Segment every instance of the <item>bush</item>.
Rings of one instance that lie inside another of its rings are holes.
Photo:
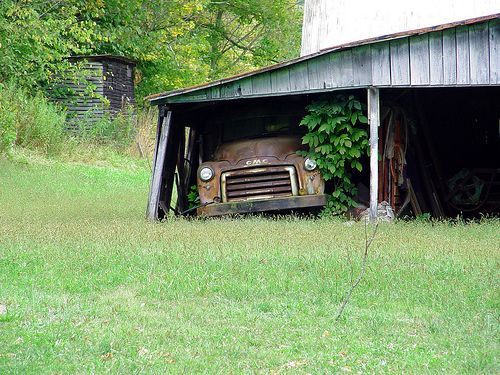
[[[66,116],[64,112],[58,107],[50,102],[40,94],[30,96],[23,90],[12,84],[0,84],[0,153],[9,153],[15,145],[31,149],[35,149],[41,151],[45,154],[52,154],[57,152],[60,148],[64,133]]]
[[[156,109],[150,108],[145,108],[137,112],[131,107],[126,108],[114,117],[92,118],[93,114],[90,110],[87,117],[71,124],[66,121],[66,113],[57,105],[50,102],[40,94],[30,96],[26,91],[11,83],[5,84],[0,83],[0,153],[10,154],[15,146],[37,151],[45,155],[62,155],[66,158],[81,153],[85,154],[89,150],[105,149],[114,153],[137,156],[148,159],[153,156],[156,118]]]
[[[80,120],[74,124],[75,131],[75,136],[85,143],[91,143],[96,145],[111,146],[122,151],[126,150],[134,141],[137,131],[137,117],[132,107],[126,107],[123,111],[118,113],[113,117],[107,112],[103,117],[97,119],[92,117],[92,112],[88,111],[88,116]]]
[[[306,107],[308,114],[301,120],[301,125],[307,127],[308,131],[302,138],[302,143],[309,145],[309,151],[300,152],[300,154],[316,161],[324,179],[333,182],[334,190],[329,199],[323,213],[327,215],[344,213],[350,207],[354,207],[356,203],[353,198],[357,192],[352,179],[352,171],[357,170],[361,173],[362,167],[360,160],[368,151],[368,134],[366,129],[367,119],[364,114],[365,106],[353,96],[336,95],[334,96],[325,96]]]

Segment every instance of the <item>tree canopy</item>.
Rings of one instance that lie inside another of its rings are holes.
[[[0,82],[14,81],[18,84],[33,90],[49,91],[57,78],[75,71],[66,58],[73,55],[110,54],[125,56],[137,61],[136,78],[138,99],[152,93],[200,83],[249,70],[297,56],[299,51],[302,8],[298,0],[64,0],[1,0],[0,5]]]

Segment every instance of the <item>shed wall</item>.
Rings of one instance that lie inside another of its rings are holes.
[[[106,111],[114,115],[125,107],[126,104],[135,104],[134,93],[133,73],[131,65],[116,61],[103,61],[103,74],[104,78],[103,91],[105,97],[109,100],[110,104]]]
[[[76,83],[70,80],[65,80],[61,84],[70,90],[70,93],[64,97],[55,98],[56,100],[63,104],[67,109],[69,116],[70,127],[74,126],[85,117],[88,121],[96,121],[104,115],[104,107],[102,101],[98,98],[93,98],[88,95],[86,91],[87,83]],[[96,94],[103,95],[104,91],[103,82],[103,64],[100,62],[89,62],[82,68],[86,76],[86,81],[94,85]]]

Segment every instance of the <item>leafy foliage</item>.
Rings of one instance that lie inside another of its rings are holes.
[[[0,4],[0,44],[2,53],[0,55],[0,82],[14,79],[17,84],[35,91],[42,90],[47,91],[54,84],[56,77],[72,76],[77,67],[71,64],[65,57],[86,53],[96,37],[94,29],[96,25],[94,18],[98,18],[102,14],[101,5],[102,1],[89,2],[85,0],[50,1],[34,0],[3,0]]]
[[[135,120],[135,115],[131,107],[127,107],[125,110],[112,117],[107,113],[96,121],[92,121],[92,118],[87,118],[79,121],[80,128],[78,130],[78,135],[84,141],[96,144],[113,146],[117,149],[123,149],[127,148],[135,137],[136,131]]]
[[[204,41],[208,49],[204,61],[209,65],[209,79],[215,79],[223,75],[232,74],[257,67],[277,62],[284,59],[295,57],[300,47],[301,21],[302,17],[301,8],[295,0],[231,0],[222,2],[205,2],[204,11],[198,13],[194,16],[195,30]]]
[[[53,104],[48,102],[44,97],[39,94],[31,96],[24,90],[19,89],[11,83],[5,84],[0,84],[0,152],[9,153],[15,145],[38,150],[46,154],[54,153],[58,151],[63,135],[65,124],[65,115],[58,107]]]
[[[368,132],[359,125],[367,123],[367,118],[363,113],[366,107],[353,96],[337,95],[333,97],[325,97],[311,104],[306,108],[309,113],[301,120],[301,125],[307,127],[308,131],[302,138],[302,143],[309,145],[309,151],[304,151],[300,154],[316,161],[324,179],[333,182],[334,190],[325,208],[325,214],[337,214],[342,213],[355,204],[353,197],[356,193],[356,189],[352,181],[352,170],[362,171],[361,157],[368,151]]]
[[[26,88],[50,92],[60,77],[74,78],[80,67],[71,64],[66,58],[71,55],[108,54],[122,55],[137,61],[136,78],[138,103],[143,96],[157,92],[205,82],[223,76],[248,70],[296,55],[299,49],[302,8],[293,0],[229,0],[222,2],[204,0],[1,0],[0,5],[0,83],[14,78],[16,83]]]
[[[196,207],[200,205],[200,199],[198,189],[196,185],[192,185],[190,188],[190,190],[187,196],[189,209]]]

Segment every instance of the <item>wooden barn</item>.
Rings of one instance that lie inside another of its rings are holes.
[[[64,97],[57,98],[67,107],[68,114],[71,124],[76,124],[84,118],[88,121],[96,121],[107,114],[112,117],[129,105],[134,105],[134,72],[135,62],[124,57],[109,55],[91,55],[87,56],[76,56],[69,58],[72,62],[82,64],[82,72],[83,77],[79,83],[69,80],[64,81],[63,85],[65,93]]]
[[[367,102],[371,156],[366,162],[367,173],[362,179],[369,192],[366,202],[372,219],[376,218],[380,203],[388,202],[396,213],[410,206],[415,215],[428,212],[436,217],[451,216],[477,206],[498,213],[500,196],[493,196],[498,189],[500,136],[500,20],[498,14],[481,17],[351,42],[321,50],[299,58],[247,73],[198,86],[150,96],[151,103],[159,107],[156,154],[147,215],[152,220],[164,218],[171,209],[178,213],[185,212],[187,192],[196,180],[197,166],[209,157],[204,151],[208,146],[206,141],[214,124],[222,118],[237,126],[241,118],[286,111],[301,111],[320,95],[335,92],[353,94]],[[476,178],[484,183],[479,195],[488,195],[488,201],[468,202],[462,197],[477,193],[478,186],[467,189]],[[399,159],[385,151],[395,144],[405,150]],[[449,182],[465,167],[462,185]],[[177,192],[177,202],[171,202],[175,183]],[[400,176],[391,175],[395,168],[400,168]]]

